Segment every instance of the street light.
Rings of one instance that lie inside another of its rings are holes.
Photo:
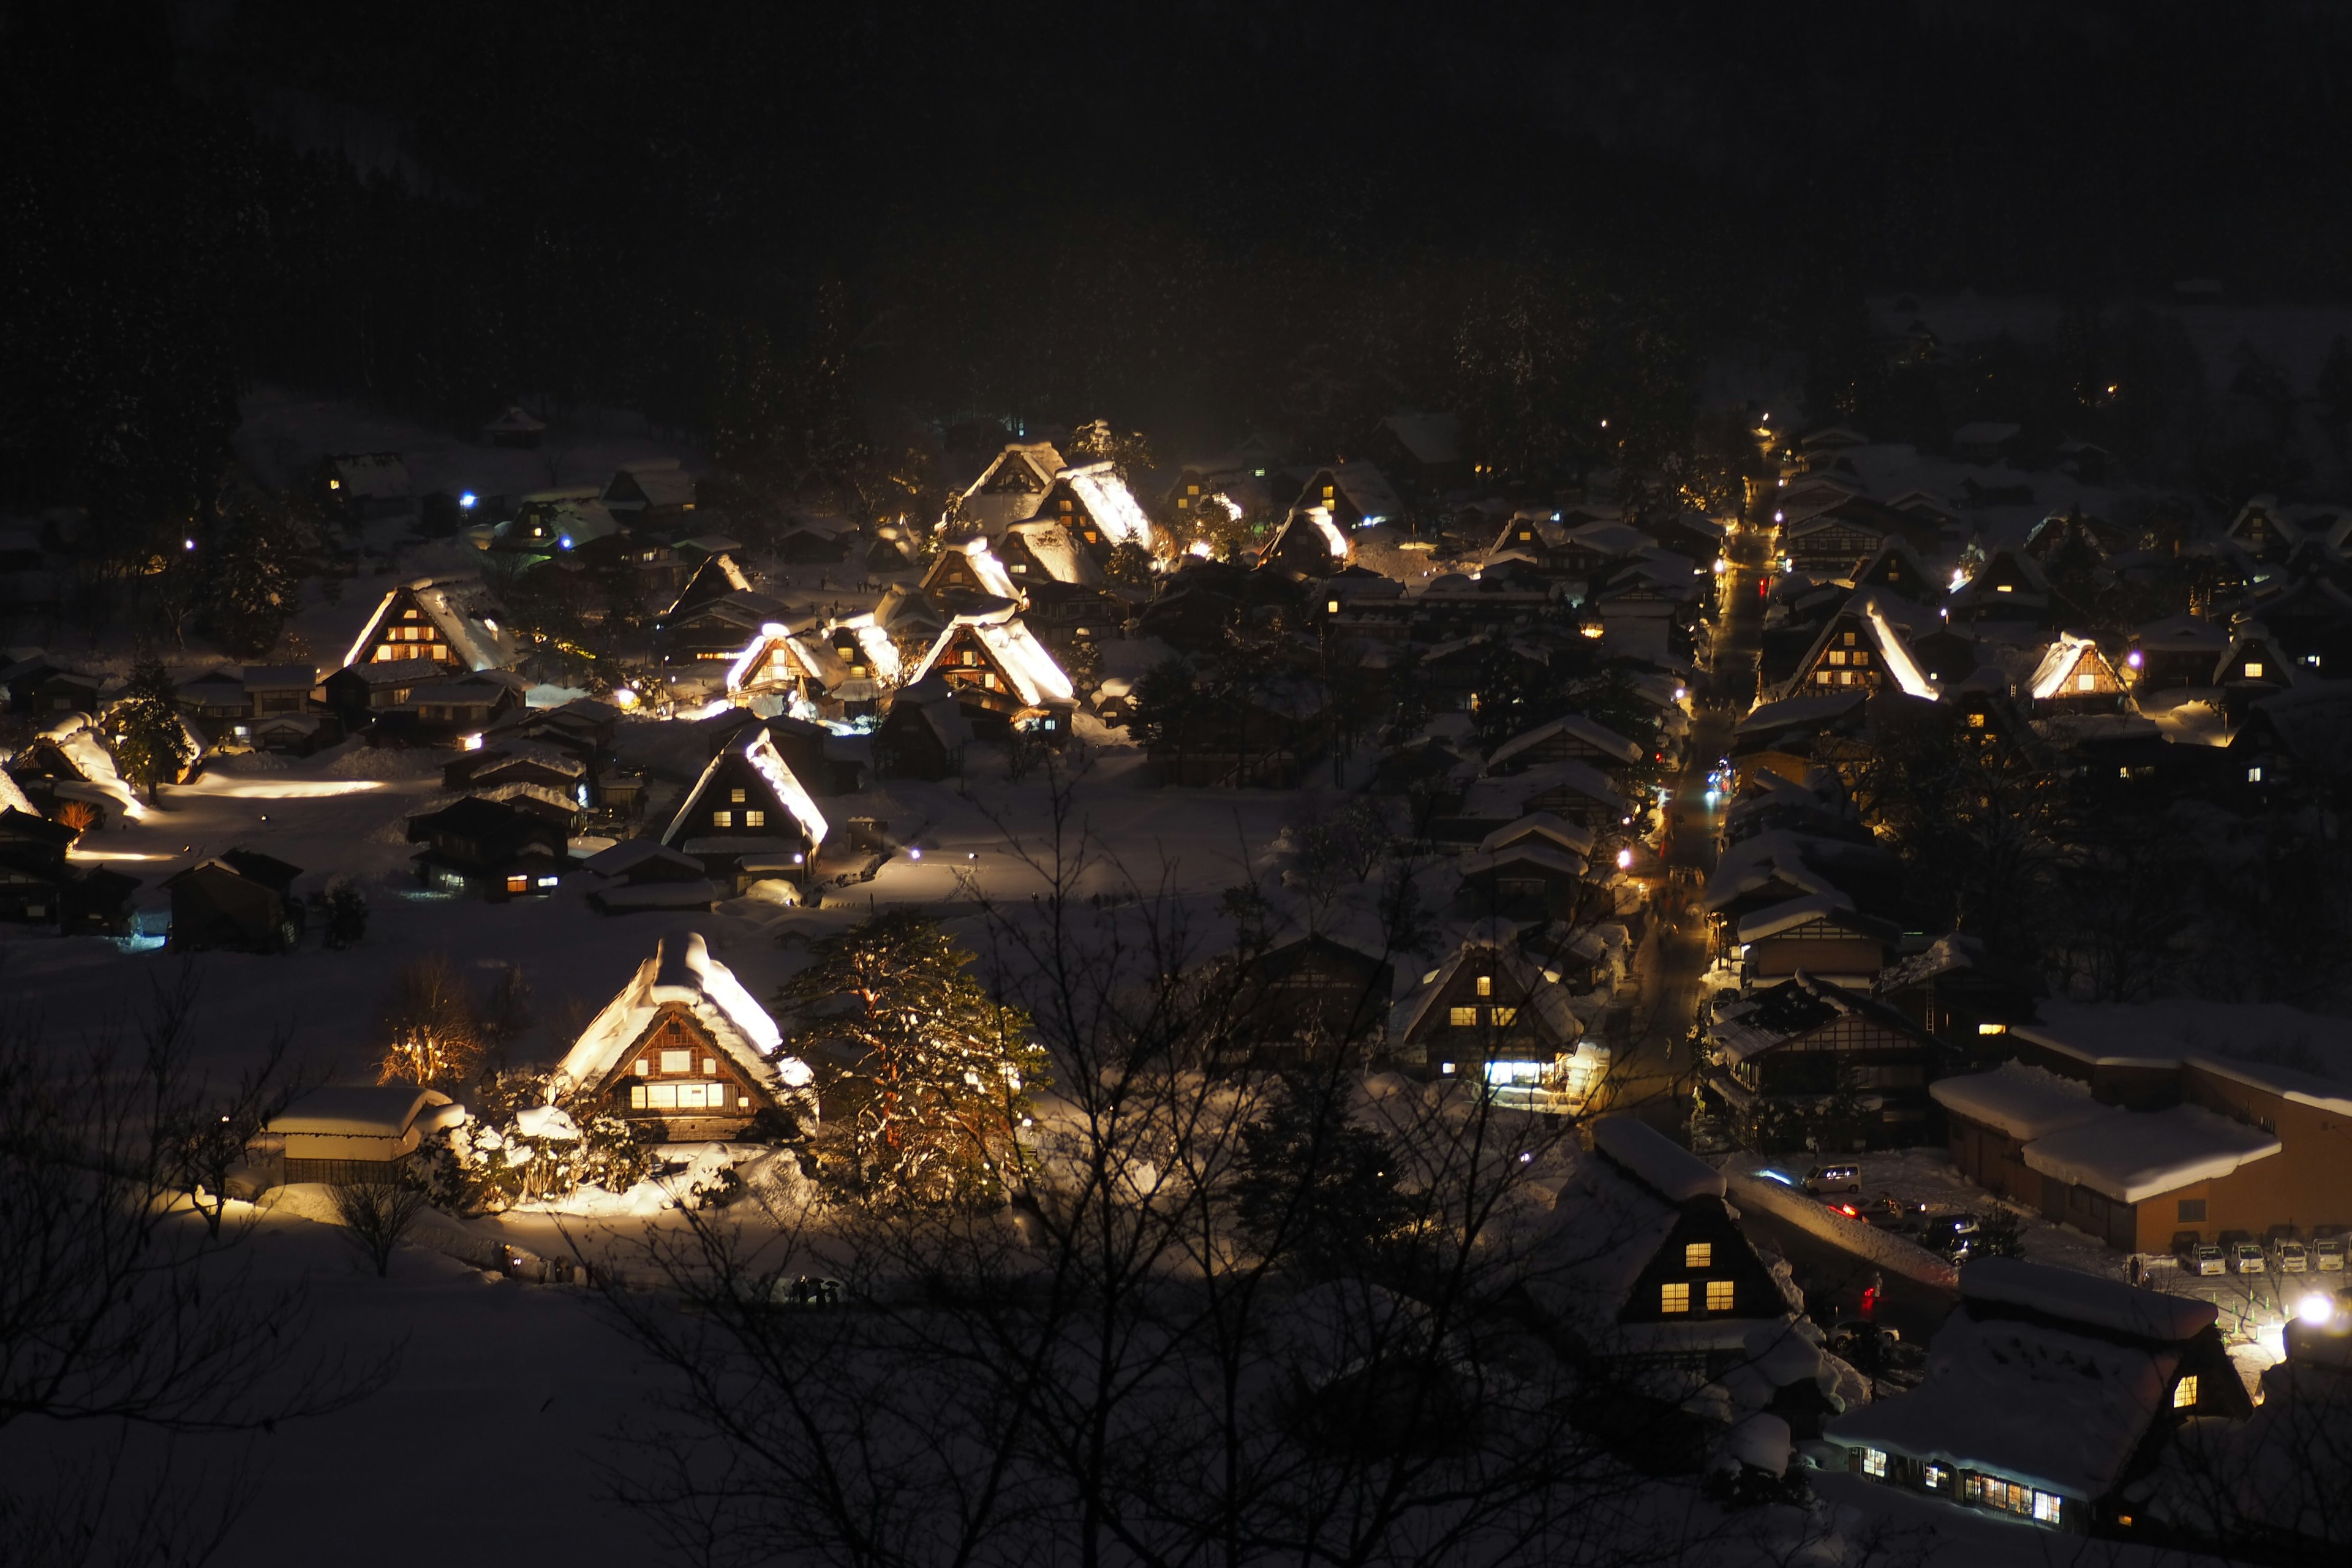
[[[2323,1325],[2332,1321],[2336,1314],[2336,1304],[2328,1295],[2315,1292],[2303,1298],[2296,1305],[2295,1315],[2304,1322],[2315,1325]]]

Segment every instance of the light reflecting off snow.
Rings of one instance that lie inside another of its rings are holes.
[[[176,858],[169,854],[111,850],[89,849],[76,847],[68,851],[70,859],[105,862],[110,861],[167,861]]]
[[[249,799],[306,799],[339,796],[378,790],[386,786],[381,780],[315,781],[206,781],[201,787],[201,793],[213,796]]]

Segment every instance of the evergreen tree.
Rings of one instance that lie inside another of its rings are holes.
[[[242,658],[257,658],[269,653],[297,605],[300,584],[291,558],[299,553],[299,542],[290,537],[290,530],[276,529],[252,510],[242,510],[232,516],[218,541],[204,557],[206,625],[226,650]]]
[[[1026,1013],[993,1001],[965,969],[971,961],[928,914],[893,910],[813,944],[813,963],[780,989],[777,1012],[794,1020],[797,1038],[827,1044],[845,1065],[826,1073],[826,1090],[848,1106],[837,1136],[818,1152],[824,1173],[869,1201],[889,1204],[988,1201],[1018,1185],[1024,1157],[1018,1140],[1035,1090],[1048,1080],[1046,1054],[1031,1041]]]
[[[356,945],[363,940],[370,910],[363,895],[348,879],[339,877],[311,897],[312,910],[322,930],[324,943],[330,950],[343,950]]]
[[[151,803],[163,782],[178,780],[181,770],[195,755],[176,700],[176,690],[170,673],[160,661],[150,658],[134,665],[125,692],[111,714],[116,728],[115,754],[121,770],[146,791]]]

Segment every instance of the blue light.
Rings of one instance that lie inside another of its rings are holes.
[[[559,538],[559,545],[561,549],[568,551],[573,548],[573,542],[568,534]]]
[[[1798,1184],[1793,1178],[1776,1170],[1769,1169],[1761,1169],[1757,1173],[1763,1177],[1793,1188]]]
[[[458,504],[461,509],[471,510],[476,506],[478,499],[476,493],[468,490],[462,493],[458,500]]]

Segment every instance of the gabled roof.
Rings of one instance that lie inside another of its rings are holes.
[[[1063,469],[1056,479],[1067,483],[1111,543],[1131,543],[1148,550],[1153,545],[1153,527],[1112,462],[1107,461]]]
[[[973,738],[970,723],[964,717],[950,685],[938,675],[930,675],[902,687],[892,700],[891,714],[896,715],[902,706],[928,725],[945,751],[952,754]]]
[[[1627,763],[1640,763],[1643,750],[1637,743],[1581,715],[1569,714],[1522,732],[1498,746],[1487,761],[1490,769],[1560,735],[1571,736],[1604,754],[1613,756]]]
[[[360,662],[404,590],[413,595],[417,605],[463,662],[474,671],[509,666],[517,657],[517,642],[490,617],[480,613],[479,597],[485,591],[478,578],[453,576],[419,578],[388,591],[352,644],[342,662],[346,668]]]
[[[991,611],[955,617],[936,639],[910,678],[910,683],[929,675],[959,630],[968,630],[995,658],[1013,687],[1013,694],[1027,706],[1075,700],[1075,688],[1065,671],[1020,619],[1013,605]]]
[[[988,538],[976,537],[943,546],[924,581],[926,588],[940,576],[950,552],[961,553],[980,583],[982,591],[993,597],[1010,600],[1018,598],[1018,592],[1003,563],[996,557]]]
[[[1536,765],[1519,773],[1477,779],[1465,791],[1462,809],[1466,816],[1490,816],[1507,808],[1517,817],[1528,800],[1561,788],[1587,796],[1622,816],[1629,808],[1629,802],[1606,775],[1584,762],[1570,760]]]
[[[1051,486],[1054,479],[1066,466],[1060,454],[1050,442],[1008,443],[962,493],[958,505],[965,521],[990,530],[1030,517]],[[1013,476],[1003,473],[1009,464],[1018,471]],[[1020,483],[1002,482],[1018,478]]]
[[[1260,553],[1269,562],[1281,554],[1294,532],[1306,536],[1313,536],[1318,549],[1337,563],[1349,560],[1352,549],[1345,534],[1334,522],[1328,510],[1318,505],[1294,510],[1280,526]]]
[[[1591,1127],[1593,1149],[1664,1200],[1678,1204],[1697,1196],[1725,1197],[1728,1186],[1723,1174],[1644,1122],[1630,1116],[1612,1116],[1598,1120]]]
[[[1460,857],[1455,865],[1461,878],[1467,879],[1519,866],[1571,879],[1581,879],[1589,866],[1585,857],[1547,843],[1525,840],[1498,849],[1482,850]]]
[[[1465,965],[1475,963],[1488,965],[1496,973],[1508,975],[1525,994],[1526,1002],[1558,1048],[1566,1049],[1582,1033],[1582,1026],[1570,1006],[1567,989],[1521,953],[1516,941],[1516,930],[1510,921],[1498,919],[1479,921],[1407,1002],[1401,1035],[1409,1035],[1422,1026]]]
[[[1538,811],[1523,816],[1487,834],[1476,847],[1480,852],[1491,854],[1521,843],[1548,842],[1572,857],[1589,858],[1596,837],[1588,829],[1570,823],[1549,811]],[[1437,745],[1442,743],[1432,740],[1422,744]]]
[[[1801,689],[1794,682],[1815,667],[1833,637],[1850,618],[1869,637],[1883,666],[1905,695],[1929,700],[1938,695],[1938,687],[1919,667],[1909,647],[1909,637],[1932,628],[1919,605],[1899,596],[1869,589],[1857,592],[1838,613],[1828,619],[1798,667],[1786,693],[1792,698]]]
[[[1742,944],[1765,940],[1814,921],[1826,921],[1864,936],[1874,938],[1891,947],[1901,937],[1898,930],[1886,922],[1858,914],[1845,893],[1833,890],[1794,899],[1751,912],[1738,923],[1736,940]]]
[[[2116,674],[2093,639],[2063,631],[2045,649],[2027,685],[2035,700],[2046,700],[2063,695],[2072,689],[2067,680],[2086,659],[2095,662],[2112,680]]]
[[[727,966],[709,955],[707,941],[699,931],[663,938],[656,956],[643,962],[632,978],[585,1028],[558,1067],[549,1088],[554,1100],[592,1089],[606,1081],[650,1029],[666,1005],[680,1008],[694,1020],[739,1069],[779,1100],[793,1100],[809,1116],[816,1112],[812,1071],[805,1063],[781,1051],[782,1035],[776,1025]]]
[[[714,777],[730,757],[740,757],[750,764],[773,792],[778,804],[793,818],[811,845],[822,844],[828,831],[828,824],[807,790],[777,751],[764,725],[747,727],[714,755],[677,810],[660,839],[666,847],[680,837],[705,791],[711,787]]]
[[[549,427],[546,423],[518,405],[509,405],[503,413],[485,425],[483,428],[489,433],[530,433],[542,432]]]
[[[2121,1113],[2094,1100],[2089,1084],[2011,1060],[1989,1071],[1942,1078],[1928,1086],[1930,1095],[1952,1113],[1998,1129],[2021,1141],[2029,1142]]]
[[[525,838],[562,837],[546,818],[500,801],[468,795],[441,809],[407,818],[407,837],[412,843],[438,831],[467,838],[494,839],[506,836]]]
[[[783,622],[763,623],[758,635],[739,652],[727,671],[726,689],[730,694],[741,690],[763,661],[772,668],[779,651],[787,651],[812,678],[829,689],[848,678],[848,667],[827,640],[812,633],[794,634]]]
[[[1083,547],[1057,520],[1047,518],[1035,518],[1011,525],[1005,531],[1008,538],[1016,535],[1053,581],[1084,586],[1101,586],[1106,580],[1093,555]],[[1007,587],[999,596],[1012,597],[1010,574],[1000,566],[999,573],[1005,577]]]
[[[625,477],[632,483],[648,507],[681,506],[694,502],[697,494],[696,480],[684,471],[677,458],[659,458],[620,464],[612,479],[608,480],[602,498],[610,505],[614,489]]]

